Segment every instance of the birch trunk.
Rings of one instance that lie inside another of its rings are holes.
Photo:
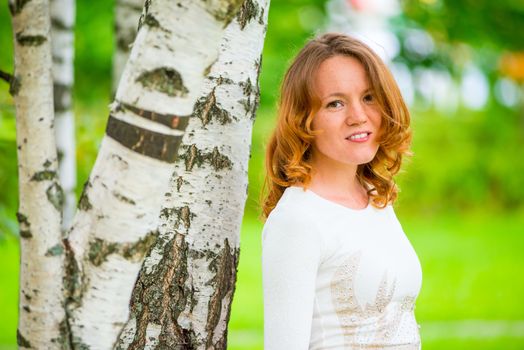
[[[258,78],[269,4],[267,0],[246,0],[235,20],[228,27],[222,39],[219,59],[212,67],[204,91],[199,98],[180,146],[180,156],[175,163],[175,170],[171,180],[171,190],[166,195],[161,213],[159,236],[145,260],[134,288],[130,308],[130,317],[119,337],[116,349],[227,349],[227,328],[235,285],[239,255],[240,229],[247,193],[247,168],[250,155],[251,133],[259,98]]]
[[[76,185],[76,156],[75,125],[72,107],[72,89],[74,76],[73,72],[74,42],[75,4],[74,0],[50,0],[53,71],[54,110],[55,114],[55,130],[59,167],[59,177],[64,193],[64,199],[62,229],[64,231],[70,226],[76,207],[75,189]]]
[[[20,228],[20,274],[19,317],[17,341],[20,348],[45,349],[62,349],[66,324],[62,293],[62,270],[63,250],[60,227],[63,196],[57,175],[58,166],[53,124],[53,96],[49,9],[49,3],[45,0],[31,0],[27,1],[10,1],[14,39],[15,73],[11,88],[16,108],[17,147],[19,186],[19,207],[17,215]]]
[[[144,3],[144,0],[116,0],[115,5],[115,17],[114,21],[115,25],[115,40],[112,69],[112,88],[113,96],[116,91],[122,73],[129,56],[131,46],[137,34],[137,27]]]
[[[132,289],[145,254],[156,240],[159,214],[163,197],[167,190],[180,143],[194,104],[202,88],[205,76],[218,55],[218,48],[223,29],[238,12],[241,0],[183,1],[156,0],[146,2],[143,20],[122,76],[96,162],[84,189],[68,240],[67,253],[68,259],[66,283],[68,290],[67,310],[71,326],[73,346],[78,348],[107,349],[113,346],[129,313],[128,307]]]

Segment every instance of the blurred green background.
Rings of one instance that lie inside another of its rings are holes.
[[[524,113],[523,102],[524,58],[524,2],[517,0],[439,0],[403,1],[398,8],[396,1],[380,0],[370,1],[272,0],[260,79],[261,101],[255,125],[249,171],[250,185],[243,226],[238,281],[232,308],[229,337],[229,349],[262,349],[263,327],[260,253],[260,235],[262,224],[257,220],[259,191],[262,179],[264,146],[274,122],[276,99],[281,78],[289,61],[308,38],[318,30],[339,30],[382,31],[393,37],[391,64],[412,112],[414,156],[406,163],[398,179],[401,192],[394,209],[422,263],[423,283],[415,311],[421,330],[423,349],[524,349],[524,279],[521,272],[524,267],[524,156]],[[110,101],[113,1],[95,2],[79,0],[77,5],[75,86],[74,90],[77,130],[78,192],[84,183],[93,164],[105,126]],[[17,184],[14,106],[6,84],[0,82],[0,189],[0,255],[3,259],[0,274],[0,350],[16,348],[18,276],[18,229],[15,215],[17,207]],[[12,35],[8,10],[5,4],[0,10],[0,69],[12,72]]]

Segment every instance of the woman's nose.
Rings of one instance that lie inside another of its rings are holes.
[[[367,120],[367,116],[363,107],[361,103],[356,103],[350,104],[347,114],[346,119],[346,123],[349,125],[357,124],[358,125],[363,123]]]

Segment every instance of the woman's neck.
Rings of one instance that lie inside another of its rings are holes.
[[[313,170],[310,184],[308,188],[320,195],[333,200],[346,203],[355,207],[361,207],[368,203],[368,197],[366,190],[358,180],[357,175],[357,165],[350,165],[328,162],[315,161],[313,164]]]

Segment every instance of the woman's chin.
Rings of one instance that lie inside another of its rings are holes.
[[[376,154],[377,153],[373,153],[371,154],[364,155],[354,158],[354,159],[352,163],[360,165],[369,163],[370,162],[373,160]]]

